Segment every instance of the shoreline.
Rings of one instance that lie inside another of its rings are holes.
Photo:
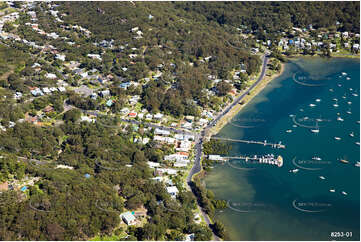
[[[267,76],[267,72],[266,70],[266,74],[259,84],[252,91],[250,95],[248,95],[242,100],[243,104],[239,104],[234,106],[231,110],[220,119],[215,126],[210,129],[208,135],[211,136],[218,133],[232,118],[236,115],[256,96],[273,80],[277,78],[283,74],[285,67],[285,63],[281,63],[281,69],[279,73],[275,73],[270,76]],[[233,99],[239,98],[238,97],[244,93],[244,91],[237,96]]]

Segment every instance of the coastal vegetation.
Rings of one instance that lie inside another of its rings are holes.
[[[320,31],[352,31],[353,36],[348,41],[338,38],[338,46],[357,44],[359,8],[358,3],[289,3],[217,2],[212,3],[190,2],[7,2],[0,6],[5,15],[0,16],[4,23],[0,32],[0,186],[2,190],[0,194],[0,240],[184,240],[191,235],[197,240],[212,240],[212,233],[227,240],[226,230],[220,221],[214,221],[216,209],[226,209],[227,201],[216,199],[212,191],[206,189],[198,176],[190,183],[193,193],[187,190],[183,179],[195,156],[194,145],[196,135],[231,101],[256,79],[262,65],[261,56],[270,51],[271,60],[268,66],[272,73],[280,72],[287,56],[297,55],[300,51],[293,48],[283,52],[278,45],[280,35],[295,38],[293,27],[309,29],[310,23],[317,29],[309,32],[313,38]],[[226,155],[232,147],[220,141],[212,140],[203,144],[203,152],[206,157],[202,161],[203,170],[208,171],[214,163],[207,155]],[[214,222],[210,227],[194,217],[198,202]],[[137,225],[127,224],[121,216],[122,212],[129,212],[137,217]],[[304,54],[330,54],[326,45],[308,50]],[[182,167],[175,167],[174,156]],[[345,53],[359,51],[351,47]],[[154,169],[153,165],[162,169]]]

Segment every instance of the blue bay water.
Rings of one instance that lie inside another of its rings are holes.
[[[336,58],[329,59],[317,58],[300,58],[286,64],[284,73],[278,78],[274,80],[256,97],[228,124],[216,136],[228,138],[275,142],[283,141],[287,149],[276,149],[254,144],[231,143],[232,149],[229,156],[270,154],[281,155],[285,164],[280,168],[270,165],[246,164],[236,160],[230,160],[229,163],[216,165],[207,175],[205,179],[207,188],[213,191],[217,198],[229,201],[230,208],[217,212],[217,218],[225,224],[231,240],[360,240],[360,168],[354,165],[360,158],[360,147],[357,143],[360,139],[360,102],[360,60]],[[332,237],[331,232],[343,232],[343,237]],[[310,132],[313,127],[319,126],[319,133]],[[345,159],[350,163],[344,163],[339,160]],[[299,169],[295,174],[289,170]],[[355,137],[349,136],[352,131]],[[322,160],[311,159],[318,157]],[[337,120],[339,116],[343,121]],[[340,137],[341,141],[334,138]]]

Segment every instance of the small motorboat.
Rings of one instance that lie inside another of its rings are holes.
[[[311,159],[320,161],[322,159],[319,157],[314,157]]]
[[[344,191],[341,192],[341,193],[346,196],[347,195],[349,195]]]
[[[331,92],[335,91],[331,88],[328,90]]]
[[[335,140],[341,140],[341,138],[339,137],[334,137]]]
[[[337,121],[339,121],[343,122],[345,120],[340,117],[339,118],[338,116]]]
[[[296,125],[292,125],[292,127],[296,128],[298,126]]]
[[[355,142],[356,144],[360,146],[360,142]]]
[[[327,179],[323,176],[319,176],[320,179],[324,180]]]
[[[346,76],[348,74],[345,72],[340,73],[344,76]]]
[[[337,84],[339,88],[340,87],[343,86],[341,84]]]
[[[293,169],[288,172],[296,173],[300,170],[298,169]]]
[[[355,93],[351,94],[356,97],[359,95]]]
[[[346,103],[349,105],[351,105],[353,103],[350,101]]]
[[[346,80],[350,80],[352,78],[348,77],[347,76]]]
[[[351,91],[354,89],[350,88],[348,89]]]
[[[351,132],[349,135],[352,137],[354,137],[354,132]]]
[[[347,164],[349,163],[349,161],[344,159],[340,159],[340,162]]]
[[[321,99],[317,99],[314,101],[319,102],[321,101]]]
[[[310,107],[315,107],[317,105],[310,103],[312,104],[309,104]]]
[[[331,189],[328,191],[332,192],[335,192],[335,189]]]
[[[360,167],[360,162],[359,161],[355,163],[356,168],[357,167]]]
[[[293,131],[289,129],[290,130],[286,130],[287,133],[291,133]]]
[[[311,128],[311,132],[315,133],[319,133],[320,129],[319,131],[318,121],[316,121],[316,127],[312,129]]]

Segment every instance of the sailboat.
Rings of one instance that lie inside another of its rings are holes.
[[[345,120],[340,117],[338,117],[337,120],[342,122],[343,121]]]
[[[350,107],[348,111],[345,112],[348,114],[352,114],[351,109]]]
[[[338,102],[337,99],[335,104],[333,104],[334,107],[338,107],[339,105],[338,106]]]
[[[352,137],[354,137],[354,132],[351,132],[349,135]]]
[[[315,133],[319,133],[318,121],[316,121],[316,127],[312,129],[311,128],[311,132]]]

